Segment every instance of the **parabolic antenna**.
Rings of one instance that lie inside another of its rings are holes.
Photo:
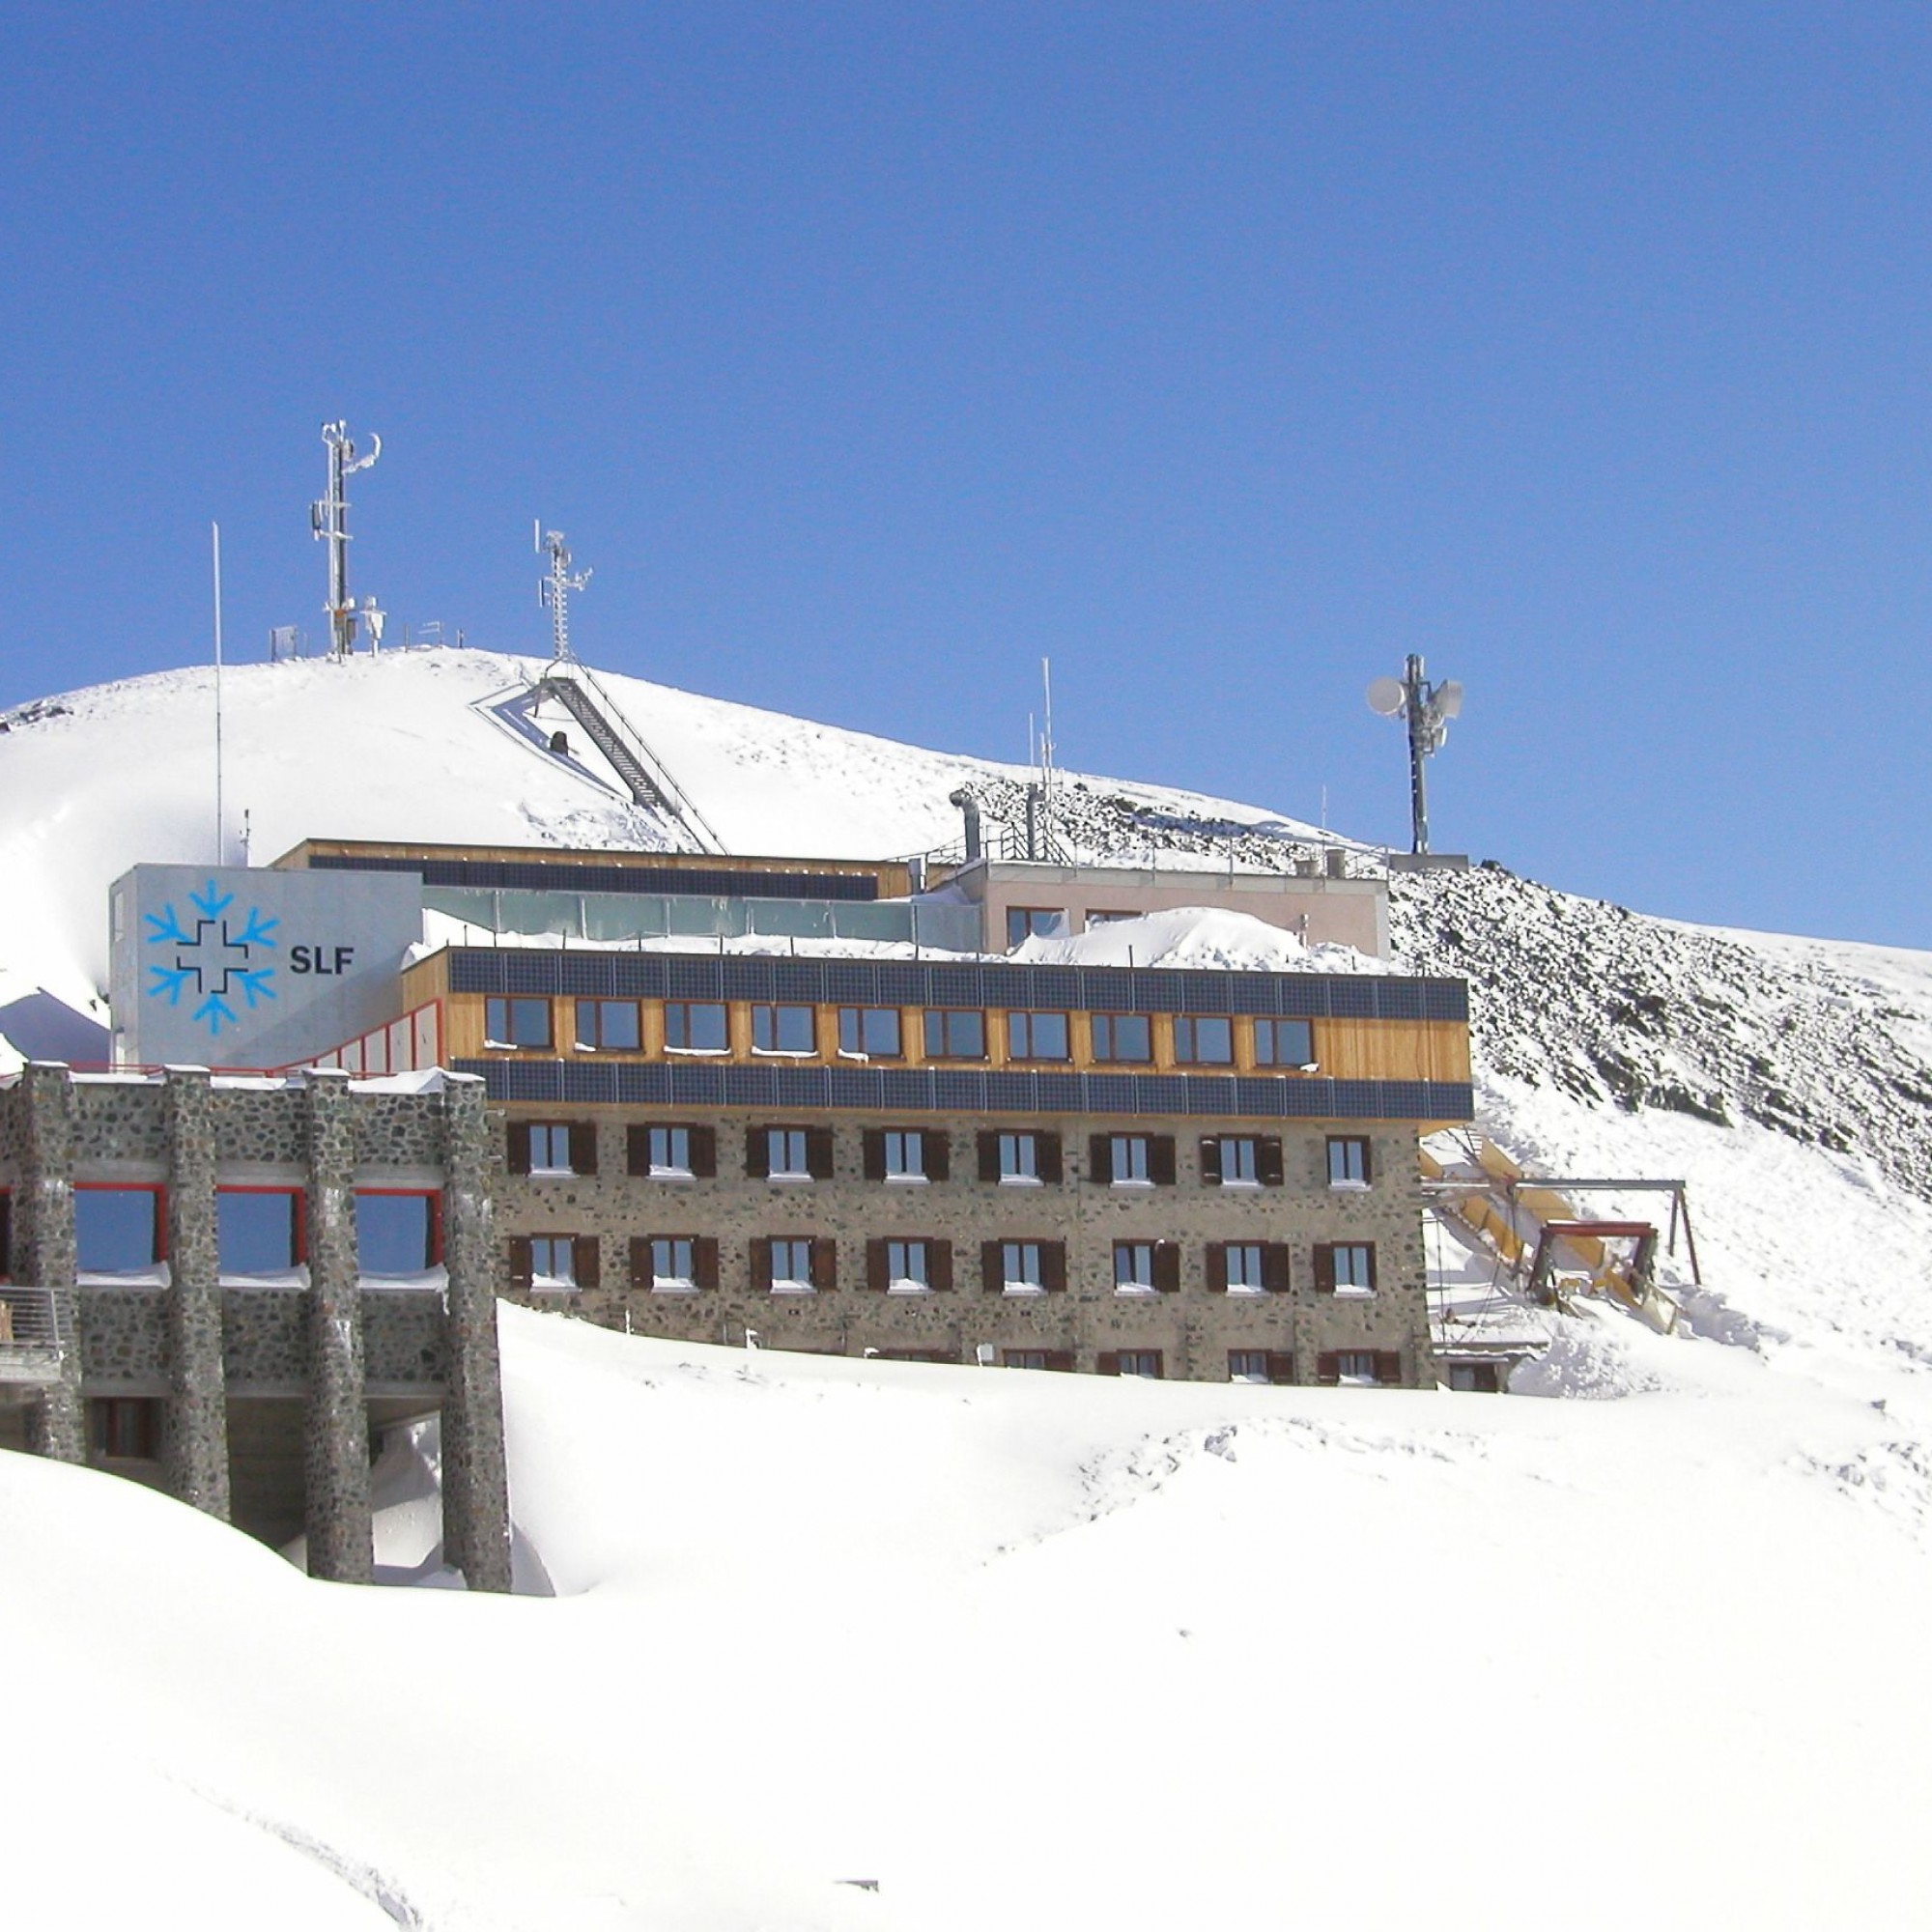
[[[1449,680],[1438,686],[1435,700],[1435,708],[1442,719],[1454,719],[1460,715],[1463,698],[1463,687],[1459,681]]]
[[[1405,709],[1406,696],[1403,681],[1387,676],[1380,676],[1372,681],[1367,690],[1367,702],[1374,711],[1384,716],[1397,716]]]

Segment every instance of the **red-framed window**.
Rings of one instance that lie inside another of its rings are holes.
[[[221,1184],[215,1191],[217,1267],[221,1275],[258,1275],[283,1271],[304,1264],[307,1258],[306,1192],[298,1187]]]
[[[441,1264],[444,1254],[441,1195],[438,1190],[408,1188],[357,1188],[355,1193],[359,1274],[365,1276],[385,1277],[414,1274]]]
[[[78,1182],[74,1184],[74,1215],[78,1272],[89,1275],[138,1274],[167,1260],[167,1222],[164,1187],[159,1183]]]

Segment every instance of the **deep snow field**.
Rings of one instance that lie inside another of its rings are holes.
[[[329,1587],[187,1509],[111,1478],[0,1455],[0,1629],[12,1721],[0,1770],[7,1924],[603,1932],[603,1928],[1022,1928],[1908,1926],[1932,1920],[1923,1824],[1932,1801],[1932,1201],[1923,1185],[1932,955],[1667,925],[1491,873],[1398,886],[1403,963],[1472,979],[1483,1129],[1542,1172],[1686,1177],[1704,1276],[1671,1339],[1607,1309],[1561,1319],[1514,1397],[1165,1384],[750,1353],[636,1340],[509,1307],[502,1314],[513,1499],[523,1572],[552,1596]],[[616,840],[628,810],[522,745],[479,704],[511,681],[507,661],[453,652],[239,676],[260,719],[256,857],[312,834]],[[63,698],[69,713],[0,736],[0,868],[37,912],[0,939],[0,998],[40,985],[83,1000],[96,984],[104,884],[129,862],[193,851],[194,759],[128,748],[186,741],[198,672]],[[666,761],[733,845],[900,852],[952,834],[945,790],[985,768],[613,679]],[[432,1555],[405,1457],[386,1471],[382,1558],[407,1568]],[[1171,923],[1162,945],[1218,957],[1263,943],[1225,924]],[[1132,787],[1166,810],[1269,815]],[[322,757],[291,722],[301,708],[327,724]]]

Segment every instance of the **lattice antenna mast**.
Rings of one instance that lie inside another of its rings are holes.
[[[349,590],[346,478],[374,465],[381,455],[381,438],[371,432],[369,452],[359,456],[348,434],[346,419],[323,425],[321,435],[327,451],[327,488],[326,497],[311,505],[312,535],[327,544],[328,592],[325,608],[329,621],[329,656],[345,660],[354,650],[359,615]],[[380,643],[382,621],[373,598],[367,600],[367,626],[373,645]]]
[[[573,593],[583,590],[594,572],[589,567],[575,575],[571,573],[572,556],[561,531],[543,531],[539,519],[532,527],[537,551],[550,556],[549,570],[540,586],[541,603],[551,613],[553,628],[553,657],[558,662],[572,659],[568,631],[568,597]]]

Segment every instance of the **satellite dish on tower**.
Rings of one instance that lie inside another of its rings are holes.
[[[1446,721],[1460,716],[1463,697],[1463,686],[1458,681],[1450,680],[1438,685],[1434,702],[1438,716]]]
[[[1382,675],[1372,681],[1367,689],[1367,701],[1372,710],[1382,716],[1397,716],[1404,710],[1406,698],[1406,687],[1400,679]]]

